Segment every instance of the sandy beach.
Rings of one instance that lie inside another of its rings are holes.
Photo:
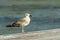
[[[0,40],[60,40],[60,29],[53,29],[49,30],[37,31],[25,33],[20,33],[7,35],[0,35]]]

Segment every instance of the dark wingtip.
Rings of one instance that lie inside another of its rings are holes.
[[[15,23],[10,24],[12,25],[6,25],[6,27],[15,27]]]
[[[6,27],[14,27],[11,25],[6,25]]]
[[[18,24],[13,23],[12,25],[6,25],[6,27],[20,27],[20,25]]]
[[[6,25],[6,27],[15,27],[17,26],[11,25]]]

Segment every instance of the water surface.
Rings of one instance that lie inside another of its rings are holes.
[[[32,14],[32,17],[31,17],[31,23],[27,27],[25,27],[25,32],[32,32],[32,31],[41,31],[41,30],[57,29],[60,28],[60,9],[31,9],[30,13]],[[8,12],[8,11],[10,11],[10,9],[8,10],[7,9],[2,9],[2,10],[0,10],[0,34],[12,34],[12,33],[21,33],[21,27],[19,28],[18,27],[6,28],[5,26],[12,23],[13,22],[16,21],[17,19],[19,19],[24,16],[24,13],[23,12],[19,14],[16,14],[16,12]],[[2,10],[4,10],[2,11]],[[7,12],[6,11],[7,11]]]

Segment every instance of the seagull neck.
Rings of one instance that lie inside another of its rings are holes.
[[[29,16],[24,16],[27,18],[29,18]]]
[[[30,17],[29,16],[25,16],[24,20],[27,20],[25,21],[30,22]]]

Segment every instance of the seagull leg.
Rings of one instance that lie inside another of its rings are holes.
[[[22,33],[24,33],[24,26],[22,26]]]

